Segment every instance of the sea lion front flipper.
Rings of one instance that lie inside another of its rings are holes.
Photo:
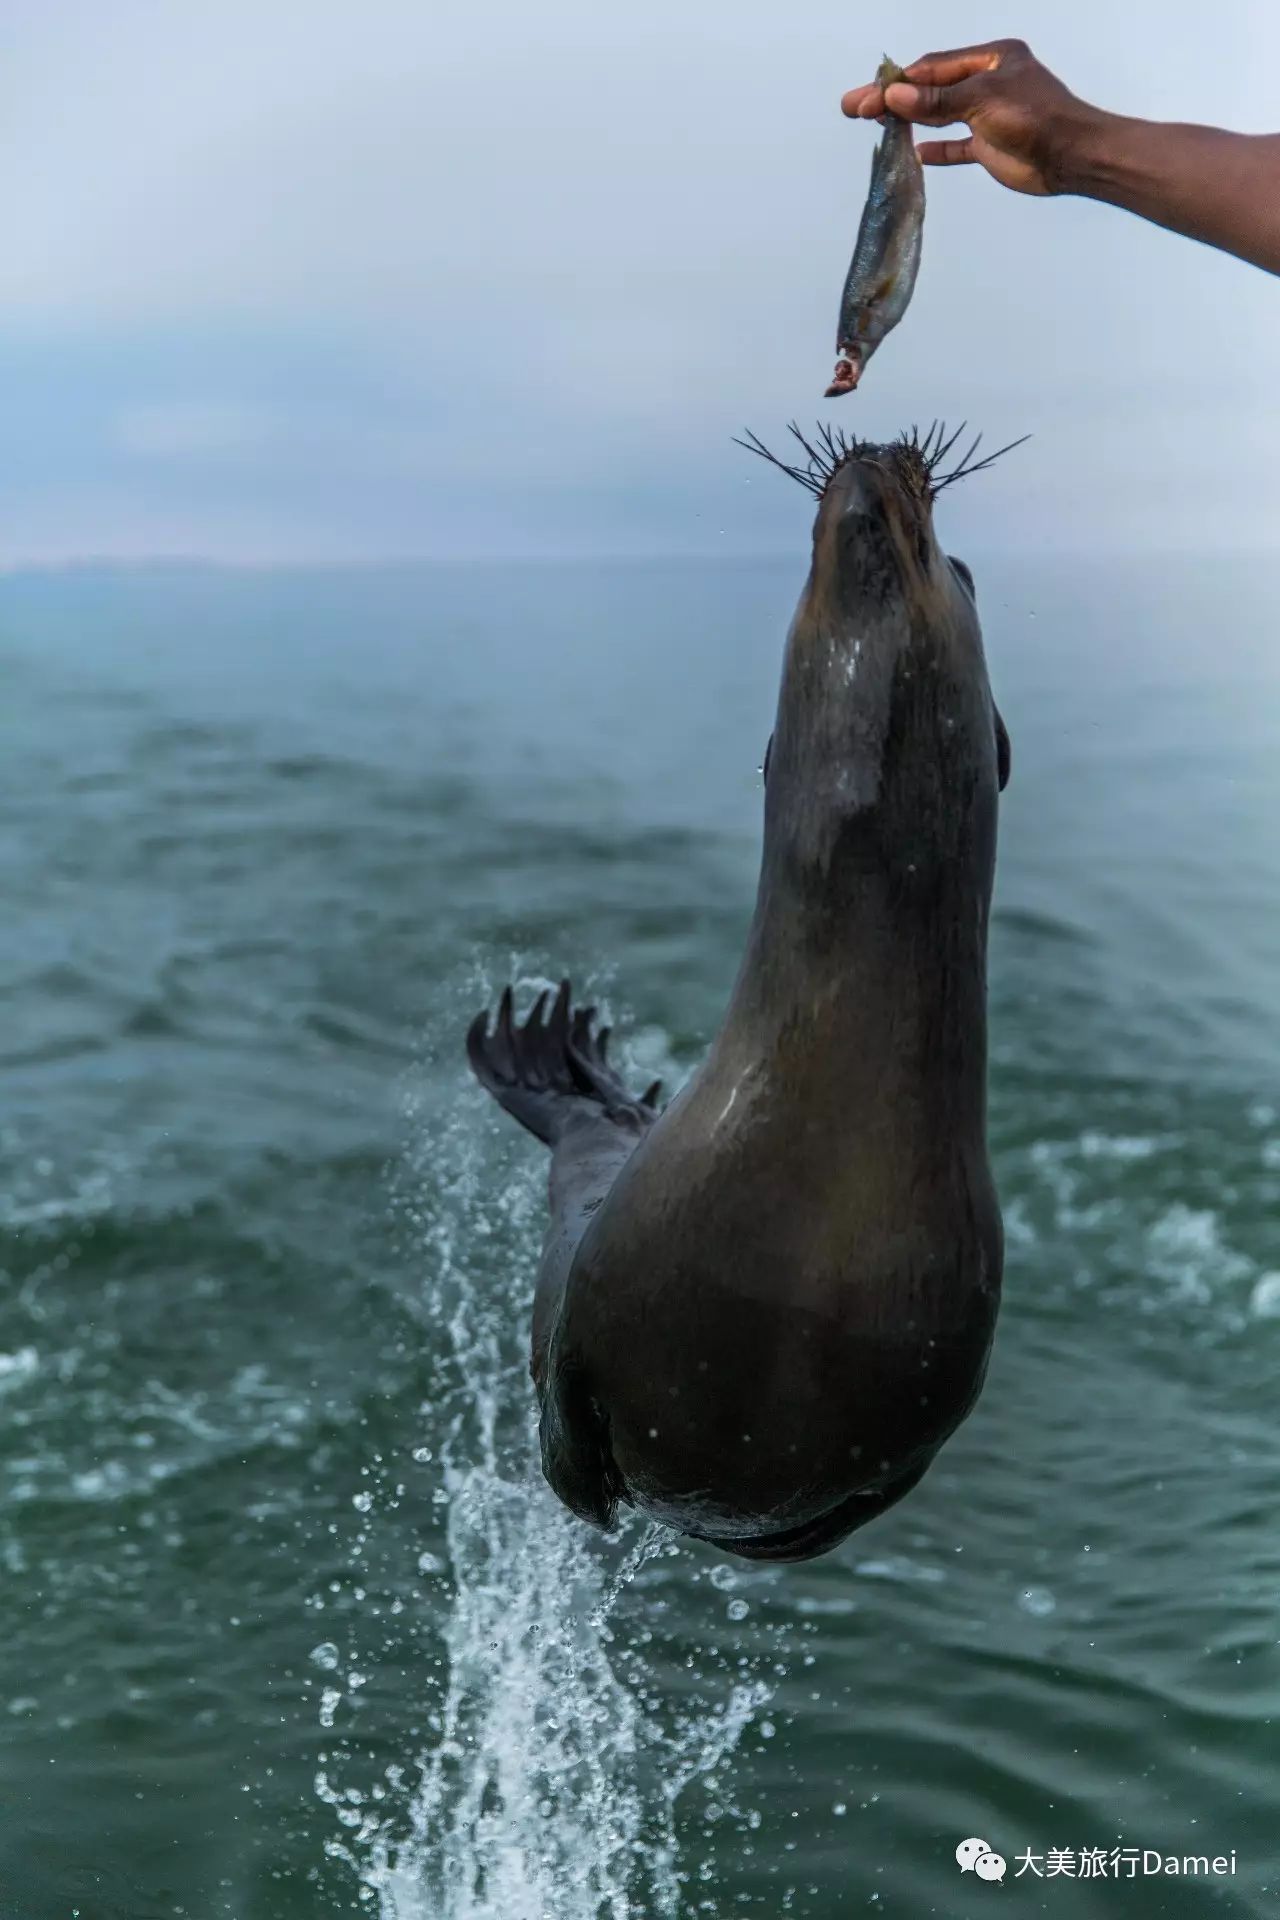
[[[999,791],[1003,792],[1008,784],[1011,772],[1011,742],[1006,728],[998,709],[995,709],[995,727],[997,758],[998,786]]]

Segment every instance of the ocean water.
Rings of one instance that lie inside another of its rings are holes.
[[[753,1570],[631,1523],[608,1541],[576,1526],[540,1484],[523,1345],[542,1213],[542,1152],[467,1084],[460,1045],[468,1016],[510,976],[529,989],[566,971],[608,1003],[634,1071],[679,1083],[716,1029],[752,905],[767,740],[783,636],[805,563],[793,560],[236,575],[191,569],[12,576],[0,582],[0,1048],[0,1912],[25,1920],[317,1920],[685,1920],[694,1916],[983,1915],[1001,1902],[1045,1916],[1263,1915],[1276,1909],[1275,1774],[1280,1728],[1280,1443],[1280,658],[1270,562],[1180,555],[1119,564],[971,556],[996,688],[1013,740],[991,954],[991,1137],[1008,1232],[1006,1303],[983,1401],[914,1496],[819,1563]],[[1226,1877],[1126,1876],[1122,1850],[1235,1859]],[[976,1836],[1007,1860],[1003,1889],[960,1871],[954,1849]]]

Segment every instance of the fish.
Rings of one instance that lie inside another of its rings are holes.
[[[912,297],[920,262],[925,204],[923,171],[909,123],[888,114],[873,157],[870,184],[841,301],[836,344],[837,366],[824,397],[835,397],[856,389],[866,363],[883,339],[901,320]],[[885,56],[878,70],[876,80],[883,87],[905,78],[904,70]]]

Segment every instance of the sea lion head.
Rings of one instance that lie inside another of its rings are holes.
[[[821,436],[806,467],[786,467],[818,496],[810,571],[791,627],[769,765],[766,817],[768,835],[789,859],[827,872],[838,859],[865,872],[869,862],[924,879],[962,856],[989,870],[994,857],[994,802],[1008,775],[1008,742],[991,697],[972,573],[964,562],[948,557],[934,531],[934,501],[943,487],[979,462],[940,472],[951,444],[938,430],[881,444]]]

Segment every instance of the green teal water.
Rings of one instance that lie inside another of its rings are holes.
[[[751,909],[761,815],[760,767],[800,561],[232,576],[186,570],[11,577],[0,583],[0,1044],[0,1912],[26,1920],[294,1920],[368,1912],[384,1920],[896,1915],[1258,1915],[1274,1912],[1280,1605],[1275,1374],[1280,1355],[1280,657],[1267,563],[1182,557],[1126,566],[974,557],[994,682],[1013,738],[992,947],[991,1137],[1008,1230],[1006,1305],[981,1406],[910,1500],[820,1563],[753,1570],[629,1525],[614,1542],[583,1533],[540,1485],[522,1347],[542,1210],[540,1151],[466,1082],[460,1044],[467,1018],[509,974],[529,985],[565,971],[606,998],[636,1072],[688,1073],[718,1024]],[[1219,1878],[1081,1873],[1084,1849],[1236,1859]],[[960,1872],[954,1849],[977,1836],[1008,1862],[1003,1887]]]

